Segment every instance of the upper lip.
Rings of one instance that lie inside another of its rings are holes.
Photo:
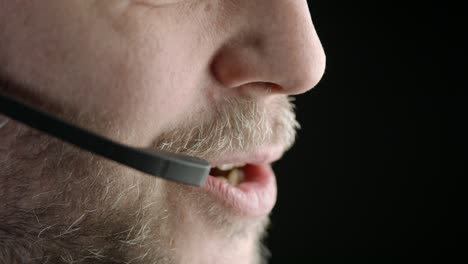
[[[280,148],[271,147],[271,148],[262,149],[255,151],[247,153],[243,152],[229,153],[218,158],[208,160],[211,166],[214,167],[224,164],[254,164],[252,165],[268,164],[272,163],[278,160],[283,156],[284,150]]]

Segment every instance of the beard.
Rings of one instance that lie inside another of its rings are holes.
[[[197,246],[214,249],[213,258],[220,257],[215,263],[231,263],[228,256],[232,256],[232,263],[263,263],[269,253],[262,244],[269,221],[268,217],[247,219],[234,215],[213,198],[200,192],[196,187],[187,186],[147,176],[141,173],[98,157],[5,118],[0,123],[0,177],[0,263],[196,263],[196,258],[201,263],[213,262],[210,256],[197,256]],[[287,148],[292,145],[298,125],[295,119],[292,102],[285,96],[277,96],[267,104],[261,101],[241,99],[227,100],[212,109],[203,109],[193,114],[157,137],[152,144],[155,149],[191,155],[209,160],[236,151],[248,152],[269,144],[281,145]],[[72,122],[99,130],[112,131],[109,127],[103,128],[91,118],[58,113]],[[9,81],[7,90],[26,91],[21,86]],[[235,255],[242,250],[242,257]],[[195,246],[186,241],[195,241]]]

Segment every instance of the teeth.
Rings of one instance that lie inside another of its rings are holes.
[[[245,177],[244,173],[240,168],[244,167],[247,163],[239,163],[237,164],[224,164],[213,167],[211,172],[213,176],[231,185],[236,186],[243,182]]]
[[[247,164],[243,163],[238,163],[240,164],[224,164],[217,166],[218,169],[224,171],[229,171],[235,168],[243,167]]]
[[[216,178],[231,185],[236,186],[237,186],[244,181],[245,175],[243,171],[238,169],[232,169],[227,176],[217,176]]]
[[[245,176],[243,171],[242,170],[234,169],[228,174],[227,179],[230,184],[234,186],[236,186],[240,184],[244,179]]]

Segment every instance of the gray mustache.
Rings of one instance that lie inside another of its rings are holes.
[[[231,152],[249,152],[267,145],[280,145],[286,150],[292,146],[295,140],[296,132],[300,127],[295,117],[293,99],[295,98],[284,96],[279,96],[267,102],[262,101],[242,99],[227,100],[215,107],[215,111],[210,111],[206,114],[192,114],[185,123],[164,133],[155,141],[154,145],[157,149],[209,159]]]

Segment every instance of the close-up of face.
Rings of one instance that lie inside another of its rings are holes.
[[[150,176],[79,149],[0,114],[0,263],[264,263],[269,255],[262,243],[277,196],[275,176],[270,166],[293,144],[298,126],[291,97],[307,92],[319,82],[325,70],[325,54],[314,28],[307,0],[14,0],[0,0],[0,78],[9,88],[0,87],[1,92],[115,141],[129,145],[185,154],[207,160],[213,168],[205,186],[194,187]],[[277,175],[286,178],[293,175]]]

